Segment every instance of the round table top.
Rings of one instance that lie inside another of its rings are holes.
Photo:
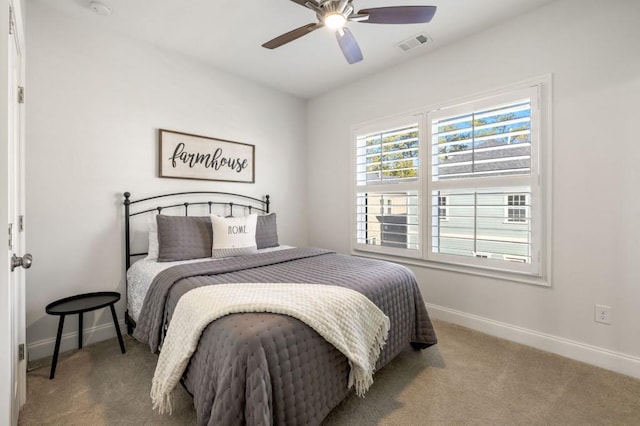
[[[111,305],[118,301],[120,298],[120,293],[116,292],[95,292],[93,293],[89,293],[81,294],[57,300],[46,306],[46,313],[53,315],[62,315],[75,314],[90,311]]]

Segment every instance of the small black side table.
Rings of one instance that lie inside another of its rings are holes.
[[[120,298],[120,293],[116,292],[95,292],[77,295],[57,300],[46,306],[46,314],[60,315],[53,358],[51,366],[50,379],[54,378],[59,351],[64,321],[66,315],[79,314],[79,349],[82,349],[83,319],[83,313],[91,311],[109,306],[112,314],[114,324],[122,353],[125,354],[125,349],[115,310],[114,305]]]

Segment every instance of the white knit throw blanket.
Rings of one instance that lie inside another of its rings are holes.
[[[179,381],[196,347],[202,332],[207,325],[216,319],[232,313],[253,312],[268,312],[288,315],[297,318],[311,327],[349,359],[350,369],[348,388],[355,386],[356,394],[362,397],[373,382],[373,371],[380,352],[385,344],[390,325],[388,317],[373,303],[361,293],[346,288],[328,285],[287,283],[244,283],[206,286],[191,290],[181,297],[173,314],[162,348],[154,374],[151,395],[153,406],[163,413],[172,411],[170,394]]]

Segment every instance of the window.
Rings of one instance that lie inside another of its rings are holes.
[[[355,130],[356,154],[355,210],[356,228],[353,249],[420,259],[422,263],[435,267],[462,268],[468,271],[490,270],[503,276],[530,276],[546,279],[544,244],[546,220],[542,203],[548,196],[542,192],[542,184],[545,180],[540,168],[542,162],[540,104],[546,81],[537,81],[522,87],[454,105],[446,105],[416,116],[408,116],[394,121],[377,123]]]
[[[431,133],[430,162],[428,181],[433,200],[445,197],[456,206],[454,217],[444,225],[435,216],[430,219],[431,238],[429,242],[427,258],[431,260],[512,271],[536,273],[537,269],[533,234],[533,230],[527,218],[527,200],[537,188],[537,174],[532,156],[537,137],[536,122],[532,112],[537,108],[537,90],[525,89],[506,94],[444,108],[428,113],[428,127]],[[524,264],[505,260],[504,255],[525,258]]]
[[[478,258],[491,258],[491,253],[481,252],[474,252],[473,255]]]
[[[503,255],[504,260],[521,263],[527,263],[527,258],[522,256]]]
[[[505,201],[507,208],[506,206],[505,212],[506,222],[511,223],[526,223],[528,219],[527,208],[527,198],[526,194],[511,194],[507,196]]]
[[[419,179],[419,123],[415,116],[405,120],[392,122],[381,128],[370,131],[364,131],[356,135],[356,234],[355,245],[365,250],[413,257],[421,255],[419,204],[419,190],[421,183]]]
[[[446,196],[439,196],[438,199],[438,204],[439,208],[438,213],[438,217],[440,221],[444,221],[448,220],[448,214],[447,205],[448,201]]]

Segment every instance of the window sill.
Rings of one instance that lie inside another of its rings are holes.
[[[369,252],[352,248],[351,254],[355,256],[383,260],[401,264],[440,270],[482,277],[545,287],[551,287],[551,281],[549,277],[544,277],[490,269],[430,261],[422,259],[411,258],[399,256]]]

